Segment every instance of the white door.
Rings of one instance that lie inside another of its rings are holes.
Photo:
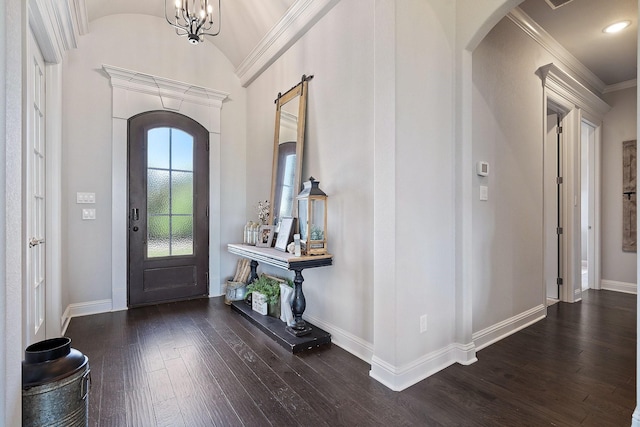
[[[45,236],[45,213],[46,209],[45,184],[45,71],[44,60],[33,35],[30,30],[28,48],[27,85],[27,106],[26,110],[27,136],[25,155],[26,165],[26,254],[27,282],[26,317],[27,321],[26,344],[44,340],[46,336],[46,325]]]

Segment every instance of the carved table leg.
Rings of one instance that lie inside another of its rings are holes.
[[[286,327],[287,331],[296,336],[303,336],[308,334],[311,332],[311,328],[307,326],[305,322],[302,318],[302,315],[306,307],[306,300],[302,288],[302,284],[304,280],[301,269],[295,269],[294,288],[294,295],[292,303],[292,310],[294,317],[295,325],[291,327]]]
[[[254,260],[251,260],[250,265],[251,270],[247,285],[252,283],[257,279],[258,279],[257,269],[258,265],[258,262]],[[252,304],[252,294],[249,294],[245,300],[247,304],[251,306]]]
[[[254,283],[253,282],[257,279],[258,279],[257,269],[258,265],[258,262],[254,260],[251,260],[250,264],[251,272],[250,270],[250,275],[248,280],[248,284]]]

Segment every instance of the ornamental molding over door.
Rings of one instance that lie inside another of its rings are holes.
[[[128,233],[127,190],[127,121],[130,117],[145,112],[157,110],[169,110],[178,112],[198,122],[208,130],[210,145],[210,229],[210,256],[209,261],[210,283],[210,295],[219,295],[219,290],[216,284],[220,285],[220,224],[218,216],[221,190],[220,185],[220,114],[223,103],[228,97],[227,93],[187,83],[107,65],[103,65],[103,69],[109,78],[112,86],[112,243],[111,251],[112,287],[112,310],[127,310],[127,237]]]

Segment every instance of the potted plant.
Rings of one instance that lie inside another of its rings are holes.
[[[261,313],[263,314],[267,314],[274,317],[280,317],[280,282],[264,274],[262,274],[253,282],[247,286],[247,296],[254,293],[260,294],[251,298],[258,301],[263,299],[260,295],[264,297],[268,307],[267,313]]]

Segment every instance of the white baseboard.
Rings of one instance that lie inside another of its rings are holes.
[[[633,283],[621,282],[609,280],[601,280],[601,290],[607,290],[620,292],[633,294],[637,294],[637,284]]]
[[[309,322],[330,333],[332,345],[336,345],[364,361],[370,364],[372,363],[373,349],[373,345],[370,343],[356,336],[333,325],[312,316],[304,315],[305,319],[309,321]]]
[[[459,361],[457,357],[461,349],[460,345],[456,344],[452,344],[448,346],[430,353],[402,367],[396,367],[375,356],[372,357],[370,376],[389,388],[394,391],[401,391],[411,386],[445,368]],[[469,364],[473,362],[470,361],[464,364]]]
[[[101,300],[72,304],[68,305],[63,314],[61,319],[62,329],[61,335],[65,334],[68,327],[69,323],[72,318],[95,314],[110,312],[112,311],[112,299],[104,299],[106,300]]]
[[[476,350],[480,350],[542,319],[546,316],[546,308],[543,303],[533,308],[503,321],[484,329],[473,334],[473,339],[476,346]]]

